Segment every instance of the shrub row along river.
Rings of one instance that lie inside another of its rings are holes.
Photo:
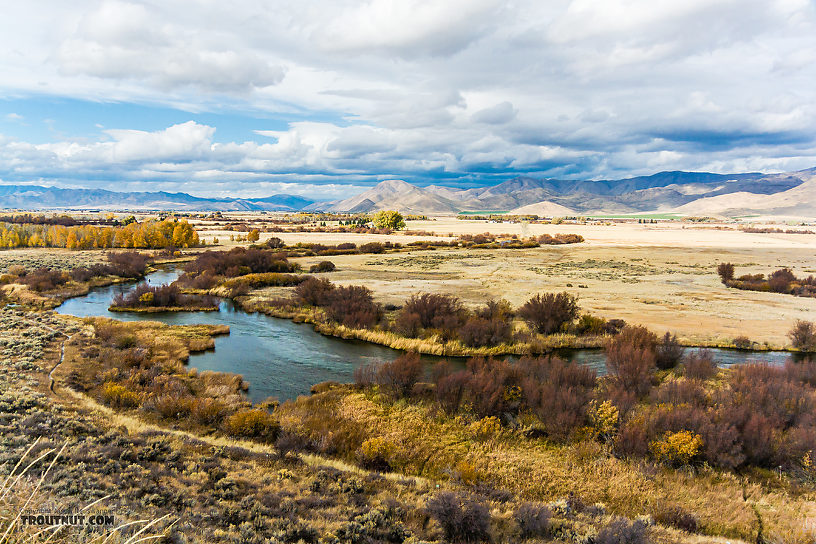
[[[229,300],[221,301],[219,312],[190,312],[144,313],[109,312],[108,308],[115,295],[135,288],[134,284],[119,284],[93,290],[85,296],[69,299],[56,310],[60,313],[82,317],[103,316],[126,321],[159,321],[170,325],[199,324],[229,325],[230,335],[216,337],[215,350],[194,354],[190,358],[189,365],[198,369],[241,374],[250,385],[249,396],[255,403],[271,396],[283,401],[308,393],[313,384],[330,380],[342,382],[352,382],[354,369],[361,365],[381,361],[391,361],[402,353],[379,345],[324,336],[314,331],[311,325],[294,323],[288,320],[245,312],[234,307]],[[783,364],[791,354],[784,352],[759,352],[712,349],[715,358],[722,366],[760,360],[778,364]],[[600,374],[605,373],[605,358],[602,350],[559,350],[560,356],[594,368]],[[171,266],[151,274],[144,280],[154,285],[173,282],[181,272]],[[444,358],[424,355],[423,360],[430,364]],[[454,360],[448,359],[454,364],[463,364],[462,359]]]

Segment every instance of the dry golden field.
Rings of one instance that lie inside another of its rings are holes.
[[[798,277],[816,274],[816,234],[761,234],[740,232],[735,224],[696,224],[675,222],[656,224],[619,223],[607,224],[520,224],[437,218],[426,221],[409,221],[408,229],[432,232],[443,237],[307,232],[261,233],[261,241],[276,235],[288,244],[303,242],[330,244],[349,242],[389,241],[404,243],[431,238],[448,239],[448,235],[487,233],[527,235],[574,233],[584,236],[585,243],[520,250],[452,250],[418,251],[379,255],[351,255],[330,257],[339,270],[326,276],[340,284],[364,284],[373,290],[378,301],[397,304],[418,291],[450,292],[475,305],[489,298],[504,298],[518,306],[536,292],[566,290],[577,295],[582,309],[607,318],[622,318],[628,322],[646,325],[658,332],[671,331],[689,343],[727,344],[742,334],[761,344],[779,347],[789,345],[787,333],[796,319],[816,320],[816,299],[730,289],[721,284],[715,270],[717,262],[734,262],[738,273],[767,273],[782,267],[790,267]],[[225,245],[246,244],[229,241],[229,231],[216,234]],[[304,268],[324,258],[302,258]]]

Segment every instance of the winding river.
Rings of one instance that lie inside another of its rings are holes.
[[[216,337],[215,349],[191,355],[189,365],[198,369],[241,374],[250,385],[248,394],[251,400],[258,402],[271,396],[283,401],[308,393],[313,384],[326,381],[351,382],[355,368],[366,363],[394,360],[401,352],[379,345],[324,336],[314,331],[311,325],[294,323],[286,319],[275,318],[258,313],[248,313],[235,308],[229,300],[222,301],[218,312],[174,312],[147,314],[107,311],[114,295],[134,289],[135,283],[113,285],[96,289],[84,296],[69,299],[55,310],[59,313],[82,317],[103,316],[126,321],[152,320],[172,325],[189,324],[216,324],[230,326],[230,334]],[[784,352],[759,352],[713,349],[715,359],[723,366],[761,360],[777,364],[783,364],[791,354]],[[605,373],[605,358],[601,350],[562,350],[559,356],[593,367],[600,374]],[[168,267],[151,274],[143,281],[156,285],[174,281],[181,271]],[[443,357],[422,356],[428,364],[438,361]]]

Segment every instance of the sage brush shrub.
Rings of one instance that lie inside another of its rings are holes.
[[[458,496],[451,492],[440,492],[428,501],[425,508],[429,516],[437,522],[444,532],[446,540],[452,543],[472,543],[489,541],[490,515],[489,510],[482,504],[471,499]]]
[[[624,518],[615,518],[600,530],[594,540],[594,544],[646,544],[649,542],[646,524],[640,520],[630,521]]]
[[[679,506],[671,506],[659,509],[655,516],[655,521],[659,524],[672,527],[691,533],[696,533],[699,528],[699,523],[696,517]]]
[[[519,308],[518,315],[524,319],[534,331],[544,334],[552,334],[561,330],[562,326],[570,324],[578,315],[578,309],[576,297],[566,292],[555,294],[549,293],[535,295]]]
[[[512,515],[520,531],[522,538],[544,537],[548,535],[550,530],[550,520],[552,516],[550,509],[544,505],[535,503],[525,502],[518,507]]]

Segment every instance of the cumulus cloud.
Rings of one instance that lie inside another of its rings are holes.
[[[283,66],[265,59],[255,52],[236,46],[239,42],[213,40],[210,35],[162,18],[160,12],[148,10],[145,5],[112,0],[107,0],[96,9],[88,12],[79,22],[75,31],[59,45],[56,55],[61,70],[68,74],[81,74],[110,79],[144,80],[162,89],[172,89],[189,86],[216,92],[245,91],[277,84],[284,76]]]
[[[816,5],[807,0],[609,0],[501,1],[336,0],[206,3],[88,0],[71,5],[53,0],[45,5],[14,4],[0,23],[0,33],[17,47],[0,51],[4,72],[0,96],[57,95],[116,102],[164,105],[190,112],[213,112],[287,120],[286,129],[267,130],[260,121],[246,141],[216,141],[217,128],[191,115],[192,121],[146,132],[108,122],[97,141],[67,137],[42,145],[9,136],[0,141],[0,174],[6,179],[61,179],[65,176],[188,184],[214,188],[219,183],[259,183],[366,184],[390,176],[421,182],[485,183],[517,174],[595,178],[645,174],[661,169],[772,170],[803,168],[816,165]]]
[[[517,112],[510,102],[505,101],[491,107],[480,110],[474,113],[472,117],[474,121],[482,123],[493,124],[501,124],[509,122],[515,117]]]
[[[373,0],[369,2],[342,3],[340,10],[313,31],[313,38],[323,49],[331,52],[372,54],[383,53],[409,58],[426,55],[435,56],[446,56],[456,53],[496,29],[489,21],[500,9],[502,2],[495,0],[453,0],[445,2],[430,0]]]

